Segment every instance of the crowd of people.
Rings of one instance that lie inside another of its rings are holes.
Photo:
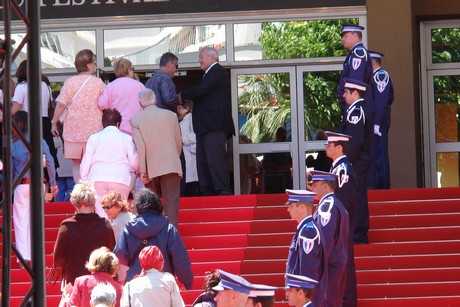
[[[50,280],[62,280],[62,306],[89,306],[99,299],[105,300],[114,306],[143,306],[148,302],[157,302],[157,306],[184,306],[175,277],[185,289],[191,289],[194,279],[187,250],[177,229],[180,195],[232,195],[229,180],[226,141],[235,134],[231,108],[230,85],[226,71],[218,62],[218,52],[206,46],[199,52],[199,64],[205,74],[200,84],[177,93],[172,78],[178,68],[178,57],[169,52],[162,55],[159,69],[144,85],[136,79],[131,61],[117,58],[113,63],[116,79],[106,85],[95,76],[96,64],[93,52],[86,49],[76,53],[75,64],[78,74],[68,79],[55,100],[56,106],[50,117],[52,94],[46,77],[42,83],[43,147],[45,172],[44,187],[58,201],[70,200],[76,210],[75,215],[61,222],[54,249],[54,263]],[[291,306],[356,306],[357,300],[353,244],[368,243],[369,214],[367,203],[367,187],[389,188],[388,148],[389,109],[394,97],[389,74],[380,67],[381,53],[368,51],[361,42],[363,27],[345,23],[342,27],[342,42],[349,51],[339,84],[339,96],[343,104],[342,120],[338,132],[325,132],[318,136],[327,140],[323,161],[310,161],[315,168],[330,164],[330,169],[316,170],[308,173],[308,190],[291,190],[290,154],[271,153],[264,155],[263,168],[275,170],[265,181],[266,186],[288,194],[287,210],[298,225],[289,248],[286,271],[286,296]],[[16,127],[12,149],[13,179],[21,181],[14,191],[13,210],[16,245],[26,263],[30,261],[29,174],[22,171],[30,156],[22,140],[28,139],[27,69],[25,60],[17,69],[18,84],[13,97],[12,112]],[[206,291],[195,301],[194,306],[273,306],[276,287],[251,284],[241,277],[221,270],[207,275]],[[286,141],[287,130],[281,127],[277,131],[277,141]],[[136,196],[130,207],[127,201],[130,193]]]

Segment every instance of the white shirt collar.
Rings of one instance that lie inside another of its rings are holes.
[[[219,62],[214,62],[214,63],[209,66],[209,67],[205,72],[206,75],[210,69]]]
[[[335,167],[339,160],[343,158],[344,157],[346,157],[346,155],[343,155],[339,157],[333,161],[332,166],[333,167]]]

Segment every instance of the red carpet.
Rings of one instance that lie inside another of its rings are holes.
[[[460,306],[460,188],[422,189],[379,191],[369,191],[371,229],[369,233],[371,244],[355,246],[358,286],[359,306]],[[187,198],[181,199],[179,230],[189,251],[195,276],[194,291],[183,292],[185,303],[190,304],[201,291],[203,276],[206,271],[220,268],[236,274],[241,274],[251,282],[284,287],[284,270],[289,244],[296,225],[289,217],[285,205],[286,195],[248,195],[227,197]],[[50,203],[45,205],[46,265],[52,266],[52,250],[60,222],[75,211],[69,203]],[[18,269],[13,258],[11,306],[18,306],[23,296],[30,287],[30,279],[25,271]],[[47,285],[48,306],[56,306],[59,299],[59,286]],[[284,289],[276,292],[277,306],[288,306],[284,301]]]

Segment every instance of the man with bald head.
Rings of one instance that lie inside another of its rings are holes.
[[[204,195],[232,195],[229,183],[229,173],[227,159],[226,140],[235,134],[234,124],[232,119],[230,82],[227,71],[218,63],[219,58],[217,50],[207,47],[201,49],[199,56],[200,67],[205,73],[202,80],[199,85],[185,90],[181,92],[182,100],[191,99],[194,103],[193,118],[192,118],[194,130],[196,135],[197,147],[196,151],[197,161],[197,168],[200,188],[200,192]]]

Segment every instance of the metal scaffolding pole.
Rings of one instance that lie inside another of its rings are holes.
[[[46,306],[46,293],[44,257],[44,206],[43,175],[42,127],[41,76],[40,37],[40,1],[32,0],[27,0],[27,13],[30,23],[29,29],[30,37],[28,44],[27,80],[28,84],[29,116],[30,125],[29,132],[32,149],[31,156],[31,189],[30,193],[31,241],[32,269],[33,267],[32,284],[33,293],[32,298],[34,306]]]
[[[23,299],[21,306],[26,306],[31,302],[33,306],[46,306],[45,260],[44,249],[44,191],[43,187],[42,146],[41,82],[40,35],[40,1],[32,0],[26,0],[26,15],[22,11],[15,0],[3,0],[3,19],[5,39],[4,44],[4,66],[2,71],[4,100],[3,105],[3,146],[2,150],[4,166],[3,172],[4,180],[4,191],[2,203],[3,213],[3,226],[2,230],[3,238],[2,273],[2,296],[1,300],[2,306],[9,306],[11,298],[11,250],[15,252],[19,260],[31,276],[32,283],[29,291]],[[20,139],[29,150],[30,157],[25,169],[20,172],[18,177],[13,183],[12,162],[12,133],[17,130],[11,119],[11,92],[10,88],[11,74],[10,70],[12,61],[27,42],[27,74],[29,113],[29,139]],[[11,234],[11,205],[13,190],[17,186],[30,166],[30,197],[29,201],[31,225],[31,268],[25,261],[12,243]],[[11,45],[11,11],[12,7],[27,28],[27,34],[13,55]]]
[[[11,9],[9,0],[3,0],[3,15],[4,33],[5,37],[4,42],[4,59],[3,63],[4,67],[1,73],[1,77],[3,80],[3,100],[2,104],[3,114],[3,131],[4,135],[2,135],[3,140],[2,144],[3,174],[3,188],[2,203],[3,217],[2,234],[3,238],[2,251],[2,295],[1,300],[2,306],[9,306],[11,277],[11,247],[12,243],[11,226],[11,209],[10,201],[12,198],[12,166],[10,162],[12,158],[11,152],[12,134],[11,105],[10,103],[11,91],[10,83],[11,83],[11,49]]]

